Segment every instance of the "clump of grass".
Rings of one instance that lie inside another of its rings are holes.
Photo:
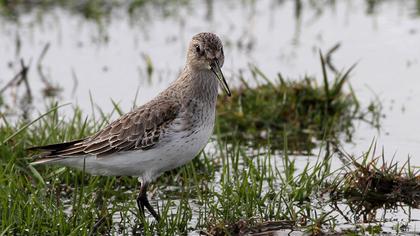
[[[53,108],[47,113],[41,116],[39,120],[30,123],[19,121],[13,125],[3,117],[0,133],[0,227],[3,234],[23,234],[27,233],[42,234],[53,234],[58,232],[64,234],[82,234],[87,232],[100,214],[95,208],[95,194],[97,185],[110,185],[111,178],[87,178],[80,172],[71,172],[60,169],[49,167],[34,168],[28,165],[28,160],[24,158],[28,155],[24,148],[36,143],[58,142],[67,139],[74,139],[94,132],[99,126],[84,118],[80,110],[75,109],[72,119],[67,122],[60,117],[57,109]]]
[[[324,208],[330,203],[317,197],[319,192],[330,186],[337,186],[336,191],[346,190],[337,183],[346,183],[342,175],[334,176],[331,170],[331,156],[319,157],[314,162],[298,163],[286,150],[281,158],[263,150],[255,156],[250,154],[246,147],[240,145],[240,140],[227,144],[222,136],[216,136],[214,150],[204,152],[187,165],[167,173],[159,178],[152,186],[150,193],[153,205],[157,201],[162,220],[159,224],[149,218],[144,219],[138,215],[135,200],[137,193],[137,179],[128,177],[123,178],[91,176],[82,172],[61,167],[41,166],[36,168],[29,167],[25,147],[81,138],[95,132],[106,124],[109,116],[104,115],[96,120],[87,119],[80,110],[75,109],[71,117],[64,118],[56,107],[35,122],[10,124],[3,116],[4,124],[0,128],[0,230],[6,234],[24,234],[28,232],[35,234],[104,234],[180,235],[199,230],[210,235],[231,235],[237,233],[257,233],[268,232],[284,228],[303,231],[313,235],[334,231],[337,213]],[[331,178],[335,178],[334,185],[328,184]],[[287,150],[287,137],[284,144]]]
[[[310,152],[315,146],[317,140],[329,140],[338,141],[341,134],[345,135],[346,140],[351,140],[354,120],[366,120],[372,123],[378,120],[379,112],[374,103],[371,109],[361,110],[358,100],[353,92],[345,92],[343,88],[353,67],[342,74],[337,74],[333,81],[329,81],[326,71],[326,65],[321,54],[321,63],[323,71],[323,84],[319,85],[316,79],[307,76],[301,80],[286,80],[279,74],[277,80],[272,82],[257,67],[251,68],[256,80],[261,79],[266,82],[252,88],[243,79],[240,87],[232,91],[232,97],[224,99],[219,99],[217,106],[218,112],[218,126],[221,133],[225,133],[228,138],[238,138],[252,145],[267,144],[267,139],[274,149],[283,149],[283,137],[288,136],[288,151],[303,151]]]
[[[376,210],[381,209],[394,209],[399,206],[408,206],[412,208],[420,208],[420,176],[419,171],[415,171],[410,164],[409,160],[399,167],[398,162],[392,162],[387,163],[383,153],[379,156],[375,158],[375,150],[372,151],[372,157],[370,157],[371,148],[363,157],[362,161],[358,161],[354,158],[350,156],[346,156],[350,163],[350,165],[336,189],[332,193],[333,199],[345,199],[346,203],[350,208],[352,212],[358,216],[362,215],[365,222],[372,221],[372,217],[376,216]]]
[[[320,190],[330,175],[330,161],[328,157],[319,159],[314,163],[307,163],[298,167],[293,158],[286,155],[281,159],[268,153],[261,153],[254,158],[244,151],[244,147],[236,143],[230,148],[221,148],[217,150],[227,150],[221,154],[222,168],[213,182],[218,184],[210,185],[210,194],[202,194],[203,198],[199,198],[202,214],[197,227],[203,227],[206,235],[235,235],[239,233],[267,232],[287,228],[299,229],[309,227],[316,224],[318,217],[316,211],[320,209],[311,204],[311,198]],[[318,221],[329,225],[331,219],[329,215]]]
[[[296,222],[286,221],[288,220],[278,221],[255,222],[255,218],[250,220],[240,220],[232,224],[214,225],[210,227],[209,231],[201,231],[201,234],[209,236],[239,235],[268,234],[278,231],[286,229],[290,230],[295,227]]]

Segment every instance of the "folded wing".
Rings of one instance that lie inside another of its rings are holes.
[[[160,139],[162,135],[170,124],[177,116],[180,109],[180,104],[174,101],[168,100],[164,101],[160,100],[154,100],[124,115],[107,126],[103,129],[92,136],[85,139],[63,143],[29,148],[28,150],[40,150],[44,152],[39,155],[36,162],[43,163],[43,159],[50,160],[57,158],[61,159],[66,157],[83,156],[90,154],[99,157],[104,157],[119,152],[135,150],[144,150],[152,148]]]

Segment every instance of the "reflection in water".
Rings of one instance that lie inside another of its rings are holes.
[[[398,101],[393,105],[393,110],[387,111],[384,133],[378,134],[370,129],[359,129],[359,145],[376,136],[381,136],[391,151],[398,147],[407,147],[407,153],[420,155],[419,138],[414,134],[420,132],[415,124],[417,99],[414,95],[420,86],[414,78],[420,73],[417,66],[419,59],[418,43],[419,21],[415,16],[419,14],[420,4],[419,0],[405,1],[328,1],[282,0],[244,1],[239,2],[208,0],[202,2],[190,1],[106,1],[102,4],[94,0],[76,1],[2,1],[1,8],[0,48],[3,60],[0,64],[1,88],[20,70],[20,58],[29,64],[28,83],[34,95],[33,101],[37,109],[43,109],[45,96],[59,96],[64,101],[70,101],[81,106],[86,112],[91,110],[90,95],[104,111],[112,109],[111,99],[120,103],[123,109],[128,110],[131,106],[138,90],[139,105],[149,99],[168,85],[177,75],[184,59],[185,41],[198,31],[215,31],[224,39],[227,58],[224,68],[233,85],[239,77],[250,78],[249,63],[256,65],[272,79],[279,71],[286,77],[296,78],[308,74],[321,78],[316,54],[320,48],[325,52],[340,43],[341,47],[334,55],[333,71],[339,71],[359,61],[350,83],[362,102],[370,101],[376,94],[381,98]],[[1,94],[6,103],[15,102],[7,89]],[[394,90],[395,78],[401,79],[399,91]],[[24,98],[26,89],[19,89],[17,94]],[[403,107],[407,111],[403,117],[398,106]],[[367,145],[362,145],[355,149],[363,150]]]
[[[375,0],[368,0],[366,1],[367,5],[367,8],[366,13],[369,14],[373,14],[375,12],[376,6],[379,1]]]
[[[416,11],[417,15],[419,15],[420,17],[420,0],[417,0],[416,3]]]
[[[20,71],[11,79],[7,82],[5,86],[0,89],[0,115],[10,115],[11,111],[17,108],[21,113],[19,114],[23,120],[29,120],[29,114],[33,99],[31,88],[28,82],[28,75],[29,65],[25,64],[23,58],[20,62]],[[10,90],[10,104],[6,102],[1,98],[5,95],[7,90]],[[18,91],[20,87],[23,87],[23,94],[20,98],[18,94],[20,92]],[[16,105],[18,107],[12,107]]]
[[[208,21],[212,21],[213,19],[213,9],[214,3],[213,5],[214,0],[205,0],[206,6],[206,11],[207,9],[206,16],[206,20]]]
[[[301,0],[295,0],[295,30],[293,39],[293,43],[294,45],[298,45],[299,44],[299,40],[301,28],[302,22],[301,18],[302,10],[302,4]]]

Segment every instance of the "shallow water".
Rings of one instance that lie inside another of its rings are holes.
[[[203,31],[212,31],[220,35],[225,44],[225,59],[224,72],[232,87],[236,82],[240,70],[247,74],[249,64],[254,64],[270,77],[274,78],[279,71],[287,78],[298,78],[306,74],[315,75],[321,79],[321,69],[318,56],[318,48],[325,52],[338,43],[340,47],[332,56],[334,65],[341,69],[347,68],[357,62],[357,66],[353,73],[350,81],[362,104],[367,105],[372,99],[380,99],[385,117],[380,132],[364,123],[357,124],[353,142],[344,144],[343,150],[359,155],[368,149],[373,139],[377,140],[377,146],[385,149],[386,156],[392,157],[395,152],[398,160],[404,161],[411,155],[413,165],[420,166],[420,127],[417,123],[420,117],[420,96],[420,22],[418,1],[380,1],[371,9],[367,1],[328,1],[314,6],[304,1],[299,9],[296,1],[280,1],[270,0],[234,2],[234,1],[201,1],[187,2],[181,5],[161,8],[157,5],[147,4],[130,16],[122,9],[113,10],[110,18],[106,17],[97,22],[60,7],[54,7],[48,10],[35,9],[19,16],[17,23],[4,17],[0,18],[0,89],[19,70],[18,61],[22,58],[27,62],[31,61],[29,80],[35,99],[35,110],[44,110],[44,99],[41,92],[45,86],[36,67],[43,48],[49,43],[49,48],[42,61],[42,71],[51,84],[60,86],[64,91],[60,94],[61,101],[79,105],[87,112],[91,112],[91,99],[105,112],[110,112],[113,107],[111,99],[120,104],[125,112],[132,107],[138,89],[137,105],[143,103],[165,88],[177,75],[184,65],[186,45],[193,34]],[[153,70],[150,77],[147,71],[147,58],[151,59]]]
[[[226,61],[223,68],[232,85],[240,70],[247,71],[249,63],[259,66],[263,72],[273,78],[280,71],[285,77],[298,78],[306,74],[313,74],[320,78],[320,68],[317,54],[318,48],[326,52],[338,42],[342,45],[333,55],[333,63],[340,69],[358,63],[351,80],[351,84],[362,102],[367,102],[377,97],[383,104],[386,117],[382,122],[383,129],[380,133],[362,124],[356,130],[355,145],[346,145],[346,149],[359,153],[369,146],[373,138],[377,138],[379,147],[384,146],[387,153],[394,153],[403,158],[420,156],[420,126],[416,125],[420,114],[418,109],[420,86],[419,74],[420,48],[418,44],[420,37],[420,18],[416,16],[415,7],[416,1],[385,1],[379,4],[369,13],[368,4],[363,1],[339,1],[333,4],[324,3],[318,8],[304,2],[299,12],[294,1],[267,1],[237,3],[228,1],[213,1],[188,3],[184,6],[169,7],[168,13],[164,13],[150,3],[130,17],[122,10],[116,10],[111,13],[113,17],[104,19],[99,23],[87,20],[81,16],[58,7],[45,11],[35,9],[19,17],[16,24],[4,18],[0,19],[0,50],[2,54],[0,65],[1,86],[17,72],[19,58],[32,62],[29,79],[35,97],[35,105],[39,110],[44,107],[44,99],[40,92],[44,85],[35,66],[45,45],[49,43],[50,47],[42,61],[42,71],[51,84],[60,86],[64,91],[61,95],[62,101],[80,105],[86,112],[91,110],[90,93],[94,102],[106,112],[112,109],[112,98],[126,111],[130,109],[138,89],[137,105],[151,98],[174,80],[184,64],[186,46],[191,36],[200,31],[214,31],[221,36],[225,44]],[[148,78],[146,57],[150,58],[153,65],[152,77]],[[142,12],[148,12],[148,17],[144,17]]]

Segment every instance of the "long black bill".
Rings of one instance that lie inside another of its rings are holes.
[[[231,92],[225,79],[218,62],[216,59],[211,65],[211,70],[216,76],[219,81],[222,85],[223,88],[228,96],[231,96]]]

